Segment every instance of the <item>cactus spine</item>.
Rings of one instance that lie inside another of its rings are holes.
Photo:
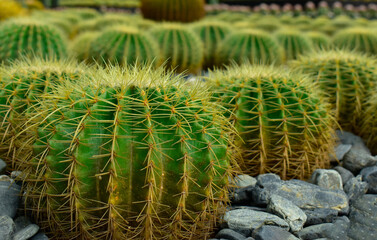
[[[333,146],[333,126],[335,122],[331,115],[327,104],[316,87],[310,81],[306,76],[287,71],[281,68],[244,65],[230,68],[225,71],[219,71],[211,73],[209,78],[213,84],[213,90],[217,99],[234,114],[230,117],[243,140],[235,143],[242,149],[243,159],[240,164],[245,172],[255,175],[269,172],[278,174],[284,179],[296,178],[307,179],[316,168],[324,168],[329,167],[329,154]]]
[[[201,19],[205,14],[204,6],[206,2],[203,0],[141,0],[141,11],[144,17],[145,18],[154,20],[159,21],[187,22],[192,22]]]
[[[341,49],[353,51],[358,51],[362,53],[370,54],[375,55],[377,54],[377,34],[369,29],[357,28],[345,29],[347,30],[340,31],[334,36],[333,45]]]
[[[208,237],[219,214],[223,211],[227,201],[228,178],[231,174],[230,163],[231,157],[227,150],[227,121],[220,113],[217,105],[211,102],[207,91],[201,86],[184,87],[181,77],[175,77],[160,68],[152,72],[150,69],[126,68],[121,69],[95,70],[93,80],[74,84],[68,83],[58,88],[41,106],[41,115],[52,112],[40,124],[37,140],[35,144],[35,156],[30,162],[28,185],[28,195],[40,220],[46,220],[45,213],[49,213],[50,220],[41,223],[53,230],[57,238],[70,239],[199,239]]]

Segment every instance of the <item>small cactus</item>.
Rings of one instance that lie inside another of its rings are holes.
[[[333,43],[335,47],[342,49],[346,49],[352,51],[357,51],[368,54],[375,55],[377,54],[377,34],[370,29],[364,28],[351,28],[339,32],[334,36]]]
[[[296,59],[301,55],[307,53],[311,51],[313,47],[311,42],[309,38],[308,38],[300,32],[298,31],[286,29],[281,31],[276,34],[276,37],[281,47],[284,49],[285,53],[285,58],[284,56],[285,61],[290,61],[288,60]]]
[[[198,36],[194,32],[187,28],[183,26],[178,24],[166,23],[167,24],[162,24],[153,28],[149,31],[152,36],[156,39],[160,49],[161,61],[165,61],[165,66],[169,69],[173,69],[177,72],[181,72],[196,73],[201,70],[202,64],[204,57],[204,53],[203,44]]]
[[[59,59],[67,55],[66,44],[61,33],[52,26],[30,19],[23,19],[21,20],[10,20],[0,26],[0,61],[6,62],[7,61],[11,61],[20,58],[21,55],[27,55],[36,56],[44,58],[55,58]]]
[[[218,49],[217,56],[217,65],[220,66],[223,64],[228,65],[233,62],[240,64],[247,62],[261,64],[270,64],[274,63],[279,64],[282,62],[282,50],[277,42],[268,33],[258,30],[244,30],[240,31],[234,32],[223,40]]]
[[[373,89],[377,84],[376,62],[374,59],[362,54],[340,50],[333,50],[331,51],[321,51],[305,56],[300,57],[297,61],[293,61],[290,65],[294,69],[311,75],[313,80],[319,84],[328,97],[336,114],[335,115],[341,127],[345,130],[357,133],[360,131],[360,124],[362,120],[362,114],[365,110],[365,103],[369,96],[368,89]]]
[[[329,105],[324,99],[318,88],[304,75],[288,71],[281,67],[243,65],[239,67],[232,67],[224,71],[215,71],[210,74],[209,79],[212,84],[215,100],[221,101],[225,107],[233,114],[229,116],[243,141],[236,141],[236,145],[242,149],[243,161],[240,161],[240,165],[246,173],[254,175],[266,173],[276,173],[284,179],[296,178],[307,179],[316,168],[324,168],[329,167],[329,154],[334,146],[333,129],[335,121],[330,112]]]
[[[153,71],[149,68],[133,68],[94,70],[92,81],[84,80],[74,84],[67,83],[59,87],[41,103],[40,114],[37,118],[38,134],[34,147],[34,158],[28,161],[27,198],[32,206],[39,224],[51,230],[51,234],[60,239],[120,239],[152,240],[157,239],[207,239],[212,232],[214,225],[224,211],[228,201],[229,178],[233,174],[229,164],[233,158],[227,148],[227,131],[232,131],[228,121],[222,115],[218,105],[210,101],[210,96],[203,85],[186,86],[180,75],[175,77],[161,68]]]

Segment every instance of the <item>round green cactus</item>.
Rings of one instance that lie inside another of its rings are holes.
[[[192,22],[200,19],[205,16],[205,11],[204,9],[205,1],[203,0],[146,0],[141,0],[141,11],[144,17],[145,18],[154,20],[159,21],[187,22]]]
[[[364,28],[353,28],[340,31],[334,36],[333,42],[334,46],[339,48],[353,51],[357,51],[368,54],[377,55],[377,34],[370,29]]]
[[[187,28],[183,26],[178,24],[174,24],[166,23],[155,27],[150,30],[150,34],[155,37],[159,45],[160,50],[161,60],[165,62],[165,66],[169,69],[173,69],[178,72],[198,73],[201,69],[204,56],[203,44],[198,36],[194,32]]]
[[[309,56],[301,56],[299,60],[291,62],[291,66],[295,69],[311,75],[314,81],[318,82],[321,87],[328,96],[332,105],[335,110],[337,119],[344,130],[351,131],[358,133],[360,129],[360,124],[362,120],[362,114],[365,110],[365,102],[369,98],[368,89],[373,89],[377,84],[376,62],[374,59],[362,54],[340,50],[333,50],[331,51],[320,51]]]
[[[276,35],[276,37],[280,45],[284,50],[285,54],[285,61],[291,60],[293,59],[297,59],[297,57],[303,54],[307,53],[312,50],[313,47],[311,42],[310,39],[305,36],[305,35],[298,31],[288,29],[280,31]]]
[[[233,62],[233,61],[239,64],[241,64],[245,62],[266,64],[270,64],[274,63],[278,64],[282,62],[282,50],[279,45],[268,33],[258,30],[244,30],[240,31],[234,32],[222,41],[218,49],[217,56],[217,65],[220,66],[224,64],[227,65]]]
[[[312,45],[317,49],[322,49],[326,50],[330,48],[331,44],[331,41],[329,37],[323,33],[319,32],[311,31],[304,34],[312,41]]]
[[[138,29],[130,27],[118,26],[113,28],[106,30],[91,42],[89,53],[90,60],[94,60],[102,65],[115,64],[123,65],[148,64],[154,63],[155,66],[158,62],[158,49],[157,45],[149,35],[141,32]]]
[[[234,143],[242,149],[243,160],[240,164],[244,171],[253,175],[268,173],[276,173],[284,179],[296,178],[307,179],[316,168],[326,168],[330,165],[329,155],[332,151],[334,142],[333,135],[334,118],[330,113],[329,105],[316,87],[306,75],[290,72],[281,67],[243,65],[239,67],[233,67],[223,71],[215,71],[210,74],[209,79],[213,86],[215,99],[221,102],[231,113],[230,117],[243,140]]]
[[[31,19],[17,19],[19,20],[14,20],[4,23],[0,27],[0,61],[5,62],[20,58],[21,55],[30,55],[45,58],[61,58],[65,56],[67,52],[66,48],[66,44],[62,36],[63,34],[51,26]]]
[[[90,62],[89,59],[91,58],[90,53],[90,47],[92,42],[98,37],[100,33],[98,32],[84,32],[75,38],[72,42],[70,46],[70,51],[71,53],[78,61],[83,62]]]
[[[223,22],[201,22],[194,27],[194,31],[199,35],[204,45],[204,56],[203,69],[211,68],[215,66],[216,52],[219,44],[228,36],[231,31],[231,26]]]
[[[1,124],[0,131],[1,145],[0,150],[1,158],[7,162],[10,166],[15,167],[17,159],[16,152],[30,153],[23,147],[26,142],[23,137],[27,137],[27,133],[23,131],[25,123],[28,121],[27,114],[33,112],[39,98],[52,90],[54,86],[60,84],[65,81],[75,81],[85,74],[85,67],[69,60],[51,61],[40,60],[38,59],[30,60],[25,58],[21,60],[14,62],[12,66],[5,67],[1,73],[0,104],[0,118]],[[17,135],[22,134],[22,137]]]
[[[56,238],[63,239],[141,239],[145,240],[162,239],[204,239],[208,238],[220,213],[224,212],[228,199],[228,180],[233,171],[230,167],[232,157],[227,147],[228,135],[231,125],[221,113],[217,104],[212,102],[204,85],[185,85],[180,76],[176,77],[161,68],[153,71],[149,68],[142,69],[125,67],[94,71],[92,81],[83,80],[76,84],[68,83],[59,87],[41,103],[40,116],[35,118],[38,126],[38,133],[34,147],[34,156],[29,162],[27,185],[27,197],[32,205],[40,225],[53,231]],[[47,213],[50,220],[45,222]]]
[[[377,148],[376,150],[377,142],[377,122],[376,118],[377,106],[377,95],[373,92],[370,96],[366,103],[366,107],[363,109],[365,110],[362,115],[362,122],[361,126],[360,135],[362,136],[366,143],[368,147],[371,151],[373,155],[377,155]],[[369,90],[374,92],[375,87]]]

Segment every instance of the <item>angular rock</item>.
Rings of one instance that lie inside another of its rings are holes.
[[[365,180],[368,184],[368,193],[371,194],[377,194],[377,166],[372,166],[370,167],[364,168],[360,173],[362,176],[364,182]]]
[[[352,202],[350,210],[349,218],[351,222],[350,227],[348,234],[350,238],[356,240],[360,239],[367,240],[375,240],[377,235],[377,195],[366,194]]]
[[[361,137],[357,136],[352,133],[345,131],[336,130],[336,134],[341,144],[348,144],[364,150],[365,152],[369,152],[370,153],[369,149],[366,146],[364,142]]]
[[[352,147],[352,145],[350,144],[340,144],[335,147],[335,153],[336,159],[333,160],[339,160],[339,161],[343,160],[344,156],[349,152]]]
[[[232,204],[236,204],[251,205],[252,199],[252,192],[253,192],[255,187],[252,186],[248,186],[246,187],[234,189],[233,194],[231,194],[231,200]]]
[[[343,187],[347,182],[347,181],[351,179],[351,178],[355,176],[348,170],[340,166],[337,166],[332,169],[336,170],[339,173],[342,179],[342,181]]]
[[[346,184],[345,183],[344,190],[349,197],[349,201],[353,201],[363,195],[367,193],[368,189],[368,183],[362,181],[362,177],[363,176],[359,175],[356,177],[351,178]]]
[[[347,235],[347,232],[350,225],[350,221],[347,217],[343,216],[344,217],[338,217],[335,221],[334,223],[326,223],[310,226],[303,229],[302,231],[298,232],[298,236],[303,240],[310,240],[319,238],[338,239],[346,240],[349,239]]]
[[[307,217],[307,219],[305,223],[305,226],[309,226],[314,225],[325,223],[332,223],[337,216],[338,215],[338,211],[336,210],[323,208],[319,208],[317,209],[313,209],[309,210],[305,209],[304,211]]]
[[[278,216],[285,220],[289,225],[292,232],[297,232],[301,230],[302,229],[307,218],[306,214],[299,208],[290,201],[278,195],[273,194],[270,198],[267,205],[267,210],[272,213],[273,213]]]
[[[279,227],[265,225],[255,230],[252,234],[255,239],[256,240],[300,240],[292,234],[287,231],[286,231]]]
[[[31,238],[29,239],[32,240],[49,240],[49,239],[46,235],[45,233],[41,232],[38,233]]]
[[[246,236],[249,236],[253,230],[260,227],[264,225],[273,225],[278,226],[286,230],[289,230],[289,226],[287,222],[280,218],[274,215],[268,213],[262,212],[246,209],[238,209],[236,210],[232,210],[225,213],[224,220],[227,224],[228,228],[229,228]]]
[[[320,169],[316,169],[313,173],[311,177],[310,182],[324,188],[329,189],[337,189],[342,190],[343,188],[342,179],[340,175],[336,170]]]
[[[239,175],[234,179],[236,186],[237,186],[241,188],[250,186],[254,187],[256,185],[257,181],[256,179],[248,175]]]
[[[3,174],[5,172],[7,164],[1,159],[0,160],[0,174]]]
[[[272,195],[270,194],[275,194],[285,198],[300,208],[305,209],[323,208],[327,208],[334,209],[341,213],[347,214],[349,210],[348,197],[343,191],[339,190],[333,190],[322,188],[316,185],[302,181],[298,180],[288,180],[290,181],[273,182],[264,184],[264,188],[260,188],[256,187],[252,192],[252,196],[253,202],[260,205],[267,204],[267,199]]]
[[[221,229],[216,236],[216,238],[222,238],[230,240],[245,240],[246,238],[245,236],[231,229]]]
[[[235,205],[229,207],[230,210],[243,209],[247,209],[257,211],[266,212],[266,213],[268,212],[266,208],[259,207],[253,206],[233,206]]]
[[[0,176],[0,212],[2,215],[6,215],[12,217],[10,218],[14,218],[16,214],[19,202],[21,187],[18,185],[11,179],[7,176],[4,175]]]
[[[0,216],[0,239],[5,240],[12,240],[12,236],[15,231],[15,225],[11,217],[10,217],[6,215],[2,215],[4,216]]]
[[[35,224],[30,224],[24,228],[20,230],[15,233],[13,239],[16,240],[26,240],[36,235],[39,230],[39,226],[38,226]]]
[[[256,185],[263,187],[265,185],[263,184],[268,184],[274,182],[280,182],[282,181],[280,177],[277,175],[272,173],[268,173],[266,174],[262,174],[257,176],[257,181]]]

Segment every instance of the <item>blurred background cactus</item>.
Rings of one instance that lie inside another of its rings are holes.
[[[14,0],[1,0],[0,3],[0,21],[3,20],[7,19],[11,17],[19,16],[20,15],[25,14],[25,9],[23,9],[21,4]]]
[[[351,51],[358,51],[366,54],[370,54],[377,55],[377,34],[373,31],[367,28],[350,28],[339,32],[334,36],[333,43],[337,48],[350,50]]]
[[[302,34],[299,31],[286,29],[279,31],[276,35],[276,37],[280,45],[284,50],[284,60],[287,61],[294,59],[296,59],[301,55],[309,52],[313,50],[313,46],[312,43],[308,37]]]

